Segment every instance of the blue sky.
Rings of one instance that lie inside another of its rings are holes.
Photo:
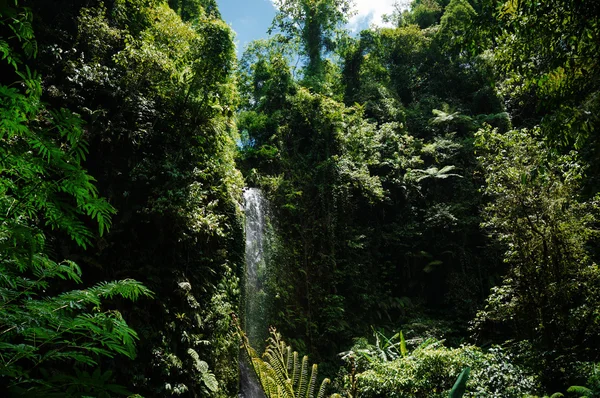
[[[271,0],[217,0],[220,11],[224,20],[232,26],[237,35],[236,38],[238,57],[242,54],[244,47],[253,40],[267,37],[266,31],[270,26],[276,11]],[[356,14],[350,21],[348,28],[352,30],[357,30],[368,27],[371,24],[382,25],[381,15],[392,12],[394,3],[399,0],[354,0]]]
[[[236,40],[238,56],[240,56],[245,46],[253,40],[266,37],[267,35],[267,30],[270,26],[276,11],[271,0],[217,0],[219,9],[224,20],[231,25],[236,33]]]

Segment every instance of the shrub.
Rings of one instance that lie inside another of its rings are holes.
[[[537,380],[511,361],[511,356],[500,347],[494,347],[486,352],[476,346],[462,346],[458,348],[449,348],[444,346],[443,341],[429,339],[405,356],[401,356],[391,361],[383,361],[378,358],[365,365],[364,361],[360,362],[356,378],[359,396],[363,398],[391,398],[446,397],[464,367],[471,367],[471,372],[464,397],[488,397],[519,398],[535,389],[537,385]],[[350,385],[350,376],[346,374],[344,385]]]

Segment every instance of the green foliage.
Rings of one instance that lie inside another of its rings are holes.
[[[444,179],[450,177],[462,177],[458,174],[450,173],[449,172],[455,169],[455,166],[444,166],[441,170],[436,167],[431,167],[425,170],[417,169],[411,170],[411,174],[409,178],[414,178],[417,183],[429,178],[433,178]],[[417,174],[413,177],[412,174]]]
[[[598,67],[595,56],[598,51],[600,15],[597,2],[576,2],[560,0],[547,1],[542,4],[528,0],[506,2],[497,15],[496,25],[501,29],[496,38],[497,46],[494,51],[495,63],[500,75],[500,90],[505,97],[510,112],[521,122],[529,126],[539,123],[543,124],[545,134],[551,137],[556,145],[565,145],[583,149],[586,143],[596,142],[593,136],[598,120]],[[583,152],[596,152],[590,148]],[[532,55],[540,61],[533,62]]]
[[[324,63],[322,59],[323,53],[330,51],[335,47],[335,40],[334,35],[337,29],[347,21],[349,16],[351,3],[347,0],[323,0],[319,1],[309,0],[277,0],[274,5],[278,10],[270,30],[277,29],[284,34],[287,40],[300,42],[302,53],[307,59],[307,64],[305,74],[305,82],[310,87],[319,89],[323,81]]]
[[[439,3],[433,0],[424,0],[422,1],[415,1],[416,5],[413,6],[409,13],[405,14],[403,19],[405,23],[413,23],[418,25],[422,29],[428,28],[438,22],[442,14],[442,8]]]
[[[393,361],[401,356],[406,357],[408,353],[405,339],[402,331],[398,332],[388,339],[383,332],[373,329],[373,335],[375,338],[375,344],[371,344],[364,339],[357,339],[351,350],[340,354],[343,360],[348,361],[350,360],[358,364],[359,366],[378,361],[381,362]]]
[[[600,387],[598,373],[598,364],[592,363],[579,363],[577,367],[576,372],[580,373],[581,375],[588,376],[585,386],[580,385],[570,386],[566,391],[566,395],[559,392],[553,394],[548,397],[548,395],[544,396],[544,398],[559,398],[567,396],[570,397],[578,397],[582,398],[598,396],[598,392],[600,391]],[[539,398],[536,396],[528,396],[525,398]]]
[[[487,184],[485,190],[491,199],[486,209],[486,226],[506,246],[505,260],[511,267],[502,284],[493,289],[485,309],[478,314],[476,328],[484,333],[493,324],[506,326],[509,334],[503,332],[501,339],[509,337],[530,340],[544,351],[545,360],[554,361],[562,355],[577,356],[583,360],[587,357],[577,348],[595,346],[597,326],[593,319],[597,319],[598,298],[597,294],[600,278],[597,266],[590,257],[587,244],[598,234],[594,227],[597,211],[596,200],[583,200],[577,195],[583,174],[583,170],[576,153],[560,154],[548,147],[541,137],[541,130],[516,130],[501,134],[488,127],[477,133],[477,144]],[[544,360],[541,364],[549,377],[552,373]]]
[[[283,44],[286,38],[305,46],[307,42],[301,32],[308,20],[300,2],[287,2],[276,22],[284,35],[251,45],[242,60],[240,72],[244,111],[238,119],[244,142],[240,164],[250,180],[265,190],[275,210],[274,227],[279,236],[269,288],[274,304],[272,324],[277,324],[295,344],[327,359],[346,349],[354,336],[368,333],[370,324],[391,326],[413,315],[414,306],[437,310],[450,307],[464,316],[463,329],[486,293],[499,265],[498,256],[489,256],[486,239],[480,230],[478,182],[472,178],[476,163],[472,151],[472,134],[485,120],[505,127],[511,124],[489,84],[490,70],[487,61],[467,55],[450,58],[439,25],[421,29],[417,25],[403,24],[398,29],[377,28],[361,32],[357,39],[341,35],[337,48],[342,64],[321,75],[319,90],[308,80],[294,76],[294,46]],[[458,27],[460,4],[451,7],[445,20],[446,32],[468,28],[469,21]],[[415,2],[420,8],[435,10],[430,16],[440,19],[446,2]],[[469,294],[465,294],[465,274],[476,276],[467,280]],[[333,2],[316,2],[312,5],[333,6]],[[333,27],[338,14],[329,17]]]
[[[120,354],[135,359],[134,341],[139,337],[127,324],[118,311],[100,309],[101,299],[117,295],[131,299],[140,295],[149,296],[150,292],[135,281],[122,281],[102,284],[88,289],[63,293],[55,297],[46,297],[39,291],[48,285],[49,280],[58,277],[73,277],[77,279],[79,275],[73,271],[66,273],[50,268],[43,269],[43,276],[38,274],[36,282],[3,272],[3,299],[1,304],[3,329],[0,344],[2,355],[0,371],[10,391],[21,394],[31,390],[37,393],[53,394],[63,391],[68,394],[74,393],[78,387],[100,391],[105,388],[110,391],[123,393],[124,389],[118,386],[104,385],[112,373],[105,374],[100,385],[93,379],[88,381],[79,375],[72,376],[56,370],[60,363],[75,363],[79,365],[97,366],[99,357],[113,357]]]
[[[580,386],[572,386],[568,388],[567,392],[569,393],[576,394],[580,396],[580,398],[593,397],[594,397],[593,391],[590,389],[586,387]]]
[[[220,18],[220,14],[215,0],[168,0],[169,6],[179,14],[182,20],[187,21],[192,20],[192,21],[200,19],[208,14],[210,16],[214,18]]]
[[[109,234],[104,234],[93,251],[74,248],[59,233],[50,243],[86,268],[86,286],[107,278],[140,280],[155,292],[157,300],[115,304],[139,334],[139,355],[131,361],[103,361],[102,368],[111,370],[119,383],[146,396],[169,395],[226,397],[234,395],[238,388],[237,347],[230,325],[230,314],[237,310],[243,247],[240,201],[244,183],[234,164],[237,137],[233,116],[237,101],[233,73],[235,50],[232,30],[219,18],[215,1],[120,0],[112,2],[83,2],[30,0],[38,31],[40,53],[35,66],[45,75],[43,96],[49,103],[79,114],[86,124],[82,130],[89,144],[85,160],[88,171],[97,181],[98,195],[106,196],[117,211]],[[190,354],[190,349],[197,353],[197,359]]]
[[[449,50],[449,53],[458,56],[464,45],[464,41],[471,26],[471,23],[477,14],[471,5],[468,0],[451,0],[446,7],[440,22],[440,35],[443,41],[443,45]]]
[[[89,150],[83,135],[82,120],[66,109],[55,110],[41,102],[41,77],[25,66],[20,55],[35,56],[35,46],[29,11],[3,4],[1,26],[11,28],[23,48],[10,48],[6,42],[5,60],[22,79],[18,88],[1,85],[0,164],[0,244],[2,248],[0,263],[0,377],[10,393],[24,395],[34,394],[74,396],[83,391],[108,396],[109,392],[126,395],[126,389],[108,382],[112,372],[100,373],[99,367],[92,375],[78,367],[98,366],[100,358],[121,355],[134,359],[137,334],[127,324],[119,311],[104,307],[104,302],[119,296],[132,301],[152,294],[140,283],[131,279],[100,283],[82,290],[63,291],[58,281],[82,282],[80,267],[71,260],[56,261],[49,245],[50,231],[61,231],[83,249],[90,244],[94,236],[81,219],[86,216],[97,222],[100,237],[108,230],[115,210],[104,198],[99,197],[94,178],[81,166]],[[61,369],[62,364],[75,368],[75,376]]]
[[[92,234],[80,219],[80,215],[87,215],[97,222],[100,236],[110,227],[110,217],[116,211],[105,199],[99,198],[94,179],[81,166],[88,152],[87,144],[83,138],[82,122],[79,117],[64,109],[55,110],[49,109],[40,101],[41,91],[41,77],[27,69],[15,69],[22,80],[24,93],[14,87],[0,86],[0,95],[2,99],[0,134],[2,145],[0,149],[1,165],[4,176],[0,182],[1,206],[5,223],[14,223],[14,228],[23,223],[20,218],[23,214],[30,219],[41,218],[45,227],[63,231],[80,246],[85,247],[91,243]],[[8,57],[8,63],[14,63],[16,59]]]

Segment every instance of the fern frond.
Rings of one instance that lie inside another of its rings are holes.
[[[283,367],[283,365],[280,361],[280,357],[275,353],[271,350],[268,350],[264,356],[268,365],[273,371],[274,378],[277,380],[278,384],[284,385],[288,381],[287,373],[287,369]]]
[[[120,296],[126,299],[134,301],[142,296],[149,297],[153,297],[153,292],[136,280],[128,279],[109,282],[103,282],[99,283],[88,290],[93,294],[95,294],[101,297],[112,298],[116,296]]]
[[[302,360],[299,383],[295,389],[298,391],[298,397],[305,397],[308,389],[309,378],[308,371],[308,357],[304,356]]]
[[[298,353],[294,351],[293,354],[293,369],[292,384],[293,386],[297,386],[299,382],[300,376],[301,367],[300,366],[299,357]]]
[[[287,374],[289,375],[293,373],[293,355],[291,346],[287,346],[286,349],[286,362]]]
[[[326,378],[322,381],[317,397],[318,398],[325,398],[325,394],[327,387],[330,383],[330,379]]]
[[[315,390],[317,381],[318,369],[317,363],[312,365],[311,375],[306,395],[307,398],[314,397]]]

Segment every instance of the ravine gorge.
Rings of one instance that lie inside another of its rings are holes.
[[[356,29],[352,0],[264,0],[277,11],[265,37],[236,50],[236,34],[221,14],[226,0],[0,0],[0,397],[418,398],[457,397],[523,398],[600,397],[600,134],[600,2],[593,0],[414,0],[397,2],[381,24]]]

